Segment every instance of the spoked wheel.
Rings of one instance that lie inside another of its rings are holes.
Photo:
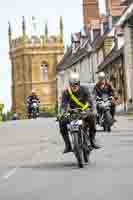
[[[33,116],[34,119],[38,118],[37,117],[36,113],[34,113]]]
[[[104,126],[103,129],[104,127],[104,132],[107,132],[105,131],[110,132],[111,132],[111,126]]]
[[[38,117],[38,114],[36,110],[35,109],[32,113],[32,118],[35,119]]]
[[[73,134],[73,138],[74,142],[73,140],[74,146],[74,151],[76,158],[77,159],[79,168],[83,168],[83,157],[82,142],[82,138],[78,135],[81,135],[77,132],[74,132]]]
[[[105,120],[104,131],[111,132],[111,127],[113,124],[113,119],[111,114],[110,111],[106,111],[105,116]]]
[[[109,126],[107,130],[109,132],[111,132],[111,127]]]
[[[84,147],[83,150],[84,162],[87,163],[89,162],[89,158],[91,151],[91,150],[88,145],[89,136],[87,135],[87,131],[83,133],[84,137],[83,147],[84,145],[85,149]]]

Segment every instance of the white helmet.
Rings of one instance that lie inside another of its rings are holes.
[[[17,118],[18,117],[18,113],[14,113],[13,116]]]
[[[105,78],[105,73],[104,72],[100,72],[98,75],[98,79],[100,80],[104,80]]]
[[[73,71],[70,75],[69,82],[70,85],[80,84],[80,77],[78,73],[74,72]]]

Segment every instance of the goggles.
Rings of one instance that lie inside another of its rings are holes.
[[[78,82],[77,82],[70,83],[70,86],[75,87],[75,86],[79,86],[81,84]]]

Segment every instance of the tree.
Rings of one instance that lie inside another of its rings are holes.
[[[2,115],[3,115],[4,104],[1,102],[0,103],[0,121],[4,120],[3,119]]]

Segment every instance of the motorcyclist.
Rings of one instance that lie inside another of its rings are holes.
[[[90,95],[87,88],[83,86],[80,85],[79,73],[72,73],[70,76],[69,83],[69,87],[65,90],[63,92],[62,99],[61,112],[62,114],[60,120],[59,119],[60,132],[62,136],[65,143],[65,148],[64,153],[72,152],[71,145],[67,128],[67,124],[69,123],[68,119],[66,119],[64,113],[66,113],[69,106],[70,109],[81,108],[84,110],[90,107],[90,109],[88,113],[87,112],[87,116],[84,120],[85,124],[89,125],[89,129],[90,141],[92,148],[98,149],[99,147],[95,142],[96,127],[95,120],[96,119],[95,114],[91,111],[93,111],[92,102]],[[81,105],[82,103],[82,107]]]
[[[19,114],[17,113],[13,113],[12,120],[19,120]]]
[[[27,108],[29,117],[30,117],[32,110],[32,106],[33,100],[36,100],[38,104],[40,103],[39,97],[37,95],[35,90],[32,90],[31,95],[27,97]],[[37,111],[39,114],[39,106],[37,107]]]
[[[112,97],[111,106],[111,114],[115,122],[114,115],[115,117],[115,105],[114,100],[118,99],[117,98],[115,95],[115,93],[114,89],[109,81],[107,80],[104,72],[100,72],[98,75],[98,81],[95,86],[94,89],[95,98],[102,98],[103,95],[109,95],[107,96]],[[98,103],[97,106],[97,112],[99,113]]]

